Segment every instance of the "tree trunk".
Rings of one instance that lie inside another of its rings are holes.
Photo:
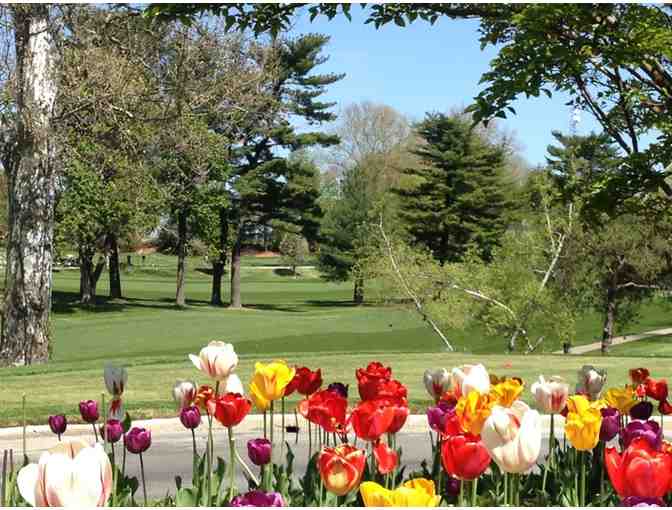
[[[116,234],[108,234],[109,256],[109,297],[112,299],[118,299],[122,298],[122,293],[120,275],[120,268],[118,246]]]
[[[242,308],[240,276],[241,264],[242,231],[242,227],[239,227],[235,241],[232,249],[231,262],[230,289],[230,308]]]
[[[0,339],[0,365],[18,365],[45,362],[49,359],[49,317],[51,302],[55,192],[56,184],[52,158],[54,150],[52,140],[51,125],[57,88],[55,44],[49,24],[49,6],[44,4],[11,5],[15,31],[16,77],[16,142],[4,156],[4,163],[8,184],[8,226],[4,306]]]
[[[212,279],[211,302],[212,305],[220,306],[223,305],[221,294],[221,287],[227,253],[228,232],[229,226],[226,208],[221,208],[219,214],[220,218],[220,234],[218,250],[219,254],[217,260],[212,263],[213,272]]]
[[[86,305],[92,304],[95,299],[95,286],[93,286],[93,276],[94,272],[93,267],[93,253],[89,250],[80,248],[79,253],[80,281],[80,303]]]
[[[177,278],[176,301],[176,305],[182,307],[186,304],[184,285],[185,285],[187,247],[187,213],[185,209],[178,212],[178,235],[177,254],[178,258],[177,267]]]
[[[607,354],[612,342],[617,312],[616,289],[610,287],[607,292],[607,300],[605,312],[604,322],[601,345],[601,350],[602,354]]]
[[[353,302],[358,305],[362,304],[364,300],[364,279],[360,276],[356,276],[354,280],[353,298]]]

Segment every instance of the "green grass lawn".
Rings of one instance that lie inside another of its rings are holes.
[[[648,338],[624,344],[617,345],[610,347],[610,355],[613,356],[653,358],[662,357],[672,357],[672,336],[660,336],[662,337]]]
[[[211,339],[233,342],[241,357],[240,376],[245,381],[249,379],[254,360],[286,359],[290,363],[323,368],[325,381],[341,381],[354,385],[354,369],[376,359],[392,364],[396,377],[409,386],[411,403],[418,409],[427,403],[421,377],[426,367],[450,367],[469,361],[482,361],[496,373],[518,375],[531,382],[540,371],[567,376],[571,381],[580,364],[590,362],[609,368],[611,382],[624,382],[629,367],[645,362],[637,359],[612,357],[512,356],[501,354],[505,344],[502,338],[489,339],[476,329],[447,332],[460,352],[449,355],[440,341],[415,313],[402,306],[351,306],[351,284],[324,283],[314,269],[305,269],[297,279],[276,268],[247,264],[242,273],[244,311],[235,311],[209,306],[210,279],[204,259],[197,257],[190,258],[186,289],[188,308],[176,309],[173,305],[175,286],[175,258],[159,254],[147,256],[143,266],[134,258],[133,266],[121,276],[125,299],[112,301],[100,297],[95,307],[83,308],[78,304],[79,271],[63,270],[54,274],[53,325],[55,343],[53,361],[44,366],[3,369],[0,390],[0,425],[18,424],[21,416],[21,395],[28,394],[28,418],[31,423],[43,423],[47,415],[65,411],[73,419],[77,417],[77,404],[81,399],[98,398],[103,390],[102,369],[106,360],[129,366],[129,383],[126,399],[129,410],[137,417],[172,415],[171,387],[177,378],[193,378],[205,382],[187,360],[187,353],[195,353]],[[666,304],[658,303],[647,306],[641,323],[633,327],[636,332],[668,325]],[[599,330],[599,316],[587,315],[580,323],[577,344],[593,340]],[[667,360],[646,360],[652,370],[668,364]],[[99,296],[107,295],[107,278],[104,274],[98,289]],[[560,347],[550,342],[542,347],[549,352]]]

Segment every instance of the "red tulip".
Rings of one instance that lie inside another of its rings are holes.
[[[398,461],[398,455],[396,451],[391,448],[384,442],[378,442],[373,449],[373,453],[376,460],[378,470],[380,474],[385,475],[393,471],[397,465]]]
[[[356,377],[358,381],[364,377],[366,377],[370,379],[387,380],[391,379],[391,374],[392,372],[390,367],[385,367],[379,362],[370,362],[365,369],[360,368],[356,370]]]
[[[644,384],[647,378],[649,378],[650,374],[649,370],[645,368],[637,368],[635,369],[630,369],[629,374],[632,381],[635,385]]]
[[[297,379],[297,392],[305,396],[308,396],[318,391],[322,384],[321,369],[318,368],[315,372],[306,367],[301,367],[296,369],[296,373],[294,379]]]
[[[479,477],[487,469],[491,462],[491,458],[486,448],[478,436],[467,434],[457,434],[448,436],[442,440],[441,453],[442,463],[446,471],[451,475],[463,480],[473,480]]]
[[[358,380],[358,388],[361,400],[392,399],[407,398],[407,389],[403,384],[396,380],[383,380],[364,376]]]
[[[394,417],[387,431],[389,433],[395,434],[403,427],[410,413],[407,400],[404,397],[399,399],[383,399],[379,400],[379,404],[392,408],[394,412]]]
[[[645,383],[646,396],[654,399],[660,402],[667,400],[668,394],[668,388],[667,381],[664,379],[655,380],[649,377]]]
[[[659,406],[658,409],[661,415],[668,415],[672,414],[672,405],[666,400],[659,402]]]
[[[319,455],[318,462],[318,469],[323,482],[327,490],[339,496],[344,496],[359,485],[364,469],[366,461],[366,452],[348,444],[342,444],[334,448],[323,448]]]
[[[245,397],[237,393],[227,393],[216,398],[215,412],[214,416],[224,427],[232,427],[238,425],[245,417],[249,412],[252,406],[252,402]]]
[[[356,436],[367,441],[376,441],[384,434],[388,431],[395,417],[395,412],[392,407],[383,405],[380,401],[370,400],[359,403],[352,412],[350,418]]]
[[[285,388],[284,391],[284,396],[287,397],[294,393],[297,389],[299,381],[296,373],[293,378]]]
[[[610,479],[615,490],[621,498],[633,496],[644,497],[662,497],[669,491],[672,480],[672,455],[666,452],[657,451],[644,439],[634,439],[623,453],[618,453],[615,448],[606,448],[605,453],[605,465]]]
[[[315,393],[308,398],[300,402],[299,407],[300,414],[313,423],[318,425],[328,432],[339,432],[343,430],[346,422],[347,400],[340,395],[332,391],[327,390],[323,390]]]

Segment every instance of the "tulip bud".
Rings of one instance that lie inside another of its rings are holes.
[[[634,405],[630,410],[630,415],[633,419],[642,420],[648,420],[653,412],[653,403],[646,401],[642,401]]]
[[[49,426],[53,433],[58,435],[60,441],[60,436],[66,431],[67,425],[67,420],[65,415],[57,415],[53,416],[49,416],[48,421]]]
[[[433,370],[428,369],[424,372],[423,381],[426,388],[431,397],[437,402],[443,394],[450,389],[451,380],[449,372],[444,368]]]
[[[457,497],[460,493],[461,488],[461,484],[460,480],[452,476],[448,476],[446,487],[446,491],[450,496]]]
[[[349,386],[339,382],[335,382],[328,385],[327,390],[335,393],[346,399],[348,398],[348,392]]]
[[[101,437],[108,442],[113,444],[119,441],[119,440],[123,435],[123,428],[122,424],[119,420],[109,419],[106,424],[100,427]]]
[[[621,432],[621,436],[625,449],[636,439],[643,438],[654,450],[659,450],[662,444],[662,430],[657,422],[650,420],[648,421],[633,421],[627,424],[625,428]]]
[[[191,405],[196,395],[196,385],[190,381],[176,381],[176,382],[173,388],[173,399],[175,400],[178,411]]]
[[[110,364],[106,364],[104,370],[104,380],[108,391],[113,397],[118,398],[123,394],[126,384],[128,376],[126,369],[122,367],[117,367]]]
[[[124,442],[127,449],[130,453],[139,454],[147,450],[151,445],[151,432],[145,428],[133,427],[129,432],[124,435]]]
[[[230,505],[232,507],[284,507],[285,505],[282,495],[276,492],[268,492],[268,493],[258,490],[253,490],[241,495],[236,496],[231,500]]]
[[[262,466],[268,464],[271,459],[272,446],[270,441],[263,438],[259,438],[255,439],[249,440],[247,444],[248,456],[253,463],[258,466]]]
[[[441,402],[436,406],[432,406],[427,409],[427,417],[430,428],[436,432],[443,432],[445,427],[446,421],[449,415],[454,414],[454,408],[449,407],[445,402]]]
[[[201,421],[201,415],[198,407],[194,406],[190,406],[182,409],[180,413],[180,420],[184,427],[188,429],[192,430],[196,428],[200,425]]]
[[[601,369],[597,369],[590,365],[584,365],[578,372],[578,382],[576,388],[576,393],[580,394],[584,394],[588,396],[590,400],[596,400],[601,392],[607,378],[606,371]]]
[[[601,409],[602,419],[600,431],[600,440],[605,441],[609,441],[615,437],[618,433],[620,428],[620,415],[617,409],[609,407]]]
[[[93,424],[97,422],[99,418],[99,414],[98,405],[95,400],[87,400],[79,402],[79,408],[82,419],[87,423]]]

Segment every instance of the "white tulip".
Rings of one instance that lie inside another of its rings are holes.
[[[222,381],[228,378],[231,373],[236,367],[238,363],[238,357],[235,352],[233,345],[219,341],[212,341],[205,347],[200,352],[198,356],[191,354],[189,356],[194,366],[216,381]]]
[[[173,398],[176,402],[178,411],[186,407],[190,406],[196,396],[197,388],[194,382],[183,380],[177,380],[173,388]]]
[[[84,507],[105,506],[112,490],[112,471],[110,462],[100,443],[92,447],[82,440],[76,440],[61,443],[41,455],[38,464],[30,464],[22,468],[18,473],[17,482],[20,494],[32,507]]]
[[[451,381],[449,372],[444,367],[439,369],[433,370],[427,369],[424,373],[423,380],[428,393],[437,401],[444,393],[450,389]]]
[[[492,458],[502,470],[508,473],[522,473],[527,471],[535,465],[540,454],[542,436],[540,414],[535,410],[531,410],[523,401],[517,401],[509,408],[494,406],[481,431],[481,438]]]
[[[584,365],[578,372],[578,382],[576,388],[576,393],[588,394],[590,400],[597,400],[606,382],[607,376],[605,370],[597,369],[591,365]]]
[[[562,377],[553,376],[548,381],[540,374],[538,381],[532,384],[530,392],[534,395],[538,408],[545,413],[558,414],[563,410],[566,404],[569,392],[569,386]]]
[[[457,398],[461,396],[466,395],[471,391],[476,391],[481,394],[487,394],[490,390],[490,380],[488,372],[481,363],[476,365],[465,365],[453,369],[451,375],[453,392],[454,391]]]
[[[110,394],[115,397],[120,397],[124,392],[128,376],[126,369],[123,367],[118,367],[108,363],[105,365],[104,372],[104,378],[107,389]]]
[[[242,382],[239,377],[235,374],[231,374],[226,381],[225,389],[225,393],[236,393],[241,395],[245,395],[245,391]]]

